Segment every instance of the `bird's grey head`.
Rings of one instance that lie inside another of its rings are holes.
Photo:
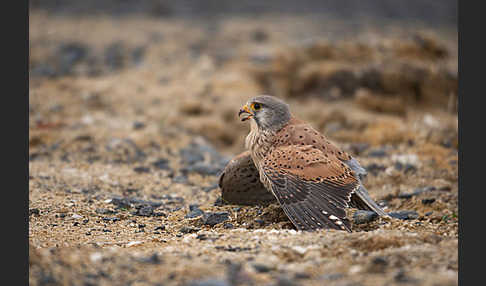
[[[253,119],[260,130],[269,130],[275,132],[279,130],[290,120],[291,116],[288,104],[275,97],[267,95],[261,95],[263,96],[258,96],[251,99],[240,109],[239,116],[244,115],[242,121]]]

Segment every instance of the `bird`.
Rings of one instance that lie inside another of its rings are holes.
[[[245,140],[246,153],[241,154],[234,160],[228,171],[234,175],[238,162],[248,166],[250,157],[254,165],[253,171],[258,172],[258,178],[266,190],[273,195],[291,222],[298,230],[311,231],[322,229],[335,229],[351,232],[350,222],[346,215],[346,208],[352,207],[373,211],[382,216],[389,216],[371,198],[361,180],[366,171],[356,159],[335,145],[308,123],[296,117],[291,113],[289,105],[279,98],[268,95],[261,95],[252,98],[239,110],[238,115],[242,122],[250,119],[250,131]],[[224,173],[220,178],[220,186],[225,182]],[[258,186],[257,182],[253,182],[253,186]],[[263,193],[261,189],[255,191]]]

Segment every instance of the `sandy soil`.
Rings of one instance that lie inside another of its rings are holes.
[[[198,22],[176,19],[157,20],[138,17],[53,17],[37,10],[30,14],[29,175],[29,278],[32,285],[458,285],[458,214],[457,31],[395,26],[386,27],[364,26],[342,32],[343,23],[338,21],[320,22],[310,17],[270,16],[263,18],[231,18],[214,22]],[[359,224],[352,209],[353,233],[337,231],[297,232],[277,205],[261,206],[228,205],[221,202],[217,176],[229,159],[244,150],[244,140],[249,128],[236,117],[240,106],[249,98],[265,92],[284,98],[298,117],[308,121],[359,160],[369,173],[364,182],[372,197],[388,212],[406,212],[402,218],[377,219]]]

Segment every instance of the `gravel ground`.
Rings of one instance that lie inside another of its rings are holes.
[[[277,15],[265,17],[233,17],[210,22],[172,18],[166,19],[89,15],[64,17],[33,10],[30,14],[29,179],[29,285],[399,285],[458,285],[458,215],[457,30],[414,27],[364,25],[342,33],[344,20],[317,21],[311,17]],[[363,182],[372,196],[394,218],[378,218],[371,214],[350,209],[349,215],[353,223],[353,233],[330,230],[297,233],[278,205],[258,206],[229,205],[222,202],[217,177],[231,157],[243,151],[248,125],[238,121],[237,112],[247,99],[263,92],[285,98],[297,116],[307,121],[358,159],[369,173]]]

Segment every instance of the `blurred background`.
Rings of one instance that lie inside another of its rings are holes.
[[[30,212],[29,239],[33,249],[57,248],[60,253],[39,252],[32,263],[31,280],[33,285],[48,285],[50,281],[85,281],[87,285],[111,285],[110,279],[94,271],[102,268],[109,277],[151,280],[154,285],[176,285],[184,274],[170,278],[121,270],[124,262],[143,268],[144,263],[130,256],[121,256],[109,263],[83,253],[99,253],[110,256],[108,249],[92,249],[87,245],[117,245],[115,241],[145,241],[148,235],[168,241],[179,241],[179,228],[192,226],[184,217],[192,204],[213,209],[219,197],[218,176],[231,158],[244,150],[244,139],[249,130],[248,124],[239,121],[237,111],[249,98],[262,94],[274,95],[288,102],[294,115],[309,122],[361,162],[370,171],[365,184],[374,198],[389,210],[407,209],[416,213],[427,227],[413,230],[428,237],[428,229],[457,241],[457,140],[458,55],[457,0],[371,1],[349,0],[259,1],[63,0],[31,0],[29,18],[29,130]],[[406,268],[425,286],[445,278],[443,285],[454,285],[457,262],[453,241],[426,257],[416,258],[431,267]],[[174,261],[203,269],[186,275],[184,279],[218,272],[212,261],[189,260],[175,256]],[[113,206],[114,197],[130,198],[138,202],[152,202],[142,216],[140,207],[132,215]],[[264,219],[264,224],[254,223],[259,210],[250,207],[251,215],[241,216],[235,227],[282,228],[273,221]],[[426,205],[419,200],[403,201],[422,192],[417,190],[448,190],[434,197],[435,203]],[[62,251],[76,245],[84,248],[71,251],[62,265],[54,262],[64,256]],[[399,263],[395,263],[381,276],[392,280]],[[147,253],[161,251],[160,244],[154,243]],[[358,280],[377,284],[356,272]],[[93,272],[79,267],[79,261],[84,261]],[[214,227],[220,232],[226,231],[222,224]],[[199,246],[187,250],[195,256]],[[446,268],[453,273],[437,271]],[[356,245],[363,245],[356,236]],[[412,227],[404,224],[402,230]]]
[[[99,106],[110,107],[111,112],[131,113],[130,117],[119,114],[120,119],[154,123],[163,120],[172,125],[196,132],[209,138],[212,143],[235,152],[241,147],[243,132],[234,112],[247,98],[263,93],[299,100],[324,102],[350,101],[362,109],[401,116],[407,115],[408,107],[427,106],[455,112],[457,100],[457,1],[411,1],[396,3],[385,1],[348,1],[241,1],[236,2],[200,1],[30,1],[30,49],[31,107],[53,105],[56,112],[49,112],[48,117],[65,112],[94,117],[93,113],[85,109],[87,101],[97,101]],[[58,82],[64,80],[73,80],[60,98],[49,100],[48,96],[35,96],[41,83]],[[340,127],[332,122],[341,119],[323,117],[327,110],[307,110],[310,117],[314,113],[322,113],[320,118],[312,118],[321,129],[330,124],[334,132]],[[38,117],[38,121],[51,119]],[[85,87],[81,81],[90,82]],[[72,107],[79,112],[69,112]]]

